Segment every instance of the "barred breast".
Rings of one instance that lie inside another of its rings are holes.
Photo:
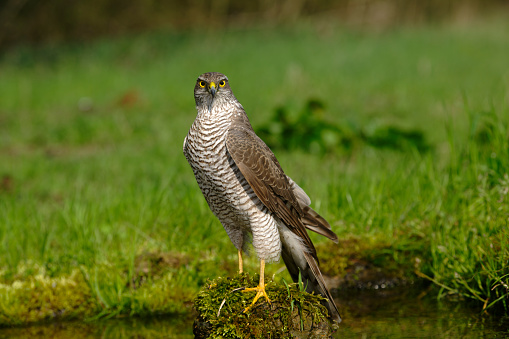
[[[279,260],[281,252],[281,242],[278,227],[278,222],[256,196],[251,187],[243,176],[227,150],[225,141],[227,132],[230,126],[230,118],[233,112],[214,112],[215,107],[211,112],[205,110],[199,113],[191,128],[184,142],[184,153],[193,170],[197,182],[211,210],[221,222],[233,244],[240,250],[245,249],[245,244],[252,237],[253,246],[258,257],[269,262]]]

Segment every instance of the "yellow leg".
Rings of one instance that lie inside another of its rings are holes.
[[[239,273],[243,273],[243,263],[242,254],[241,250],[238,250],[239,266]]]
[[[253,307],[256,302],[260,297],[264,296],[268,303],[270,304],[270,300],[267,294],[265,289],[264,276],[265,261],[261,259],[260,266],[260,281],[258,286],[254,288],[247,288],[242,291],[245,292],[256,291],[257,293],[254,298],[250,306],[245,309],[244,314],[246,312]]]

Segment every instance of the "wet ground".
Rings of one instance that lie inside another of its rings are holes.
[[[466,307],[464,303],[440,302],[430,296],[423,296],[421,291],[412,291],[411,287],[382,291],[351,292],[337,299],[344,320],[336,334],[335,338],[509,338],[509,318],[481,316],[478,312]],[[76,322],[56,323],[20,328],[0,328],[0,338],[150,338],[193,338],[192,329],[193,319],[169,317],[154,317],[152,318],[131,318],[104,320],[92,322]]]

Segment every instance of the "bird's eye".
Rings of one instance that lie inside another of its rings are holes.
[[[226,83],[224,80],[222,80],[219,82],[219,86],[221,87],[224,87]]]
[[[200,81],[199,84],[200,87],[203,88],[206,86],[206,82],[204,81]]]

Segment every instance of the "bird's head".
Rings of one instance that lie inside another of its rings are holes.
[[[233,95],[226,76],[220,73],[216,72],[208,72],[210,73],[205,73],[199,76],[196,83],[194,91],[195,100],[197,106],[206,105],[207,107],[211,107],[214,101],[220,101],[225,98]]]

